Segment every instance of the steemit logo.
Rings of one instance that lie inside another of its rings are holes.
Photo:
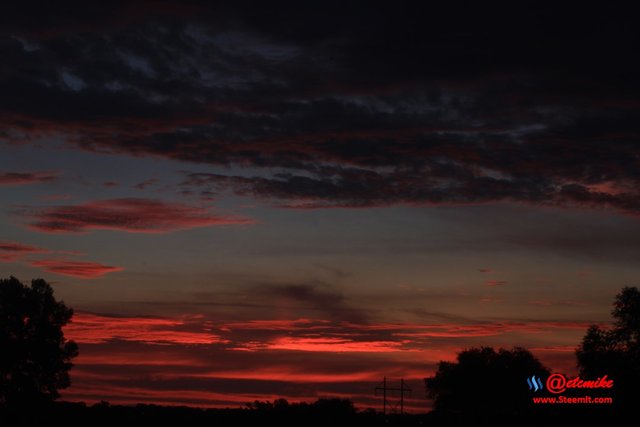
[[[534,390],[536,392],[542,390],[543,390],[544,387],[542,382],[540,378],[539,378],[534,375],[534,376],[531,377],[526,379],[530,390]]]

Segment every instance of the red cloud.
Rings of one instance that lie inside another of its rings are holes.
[[[238,406],[254,400],[285,398],[290,401],[311,401],[326,395],[349,397],[362,407],[378,405],[380,400],[371,398],[371,387],[386,375],[404,379],[412,385],[421,385],[423,376],[432,373],[433,362],[425,361],[423,353],[319,353],[309,352],[302,357],[292,351],[230,352],[222,346],[198,346],[178,344],[162,345],[118,340],[95,344],[84,344],[80,355],[75,362],[73,386],[64,391],[64,398],[91,402],[105,400],[122,403],[184,404],[202,406]],[[452,352],[444,357],[452,360],[456,354]],[[444,356],[431,356],[430,360],[439,360]],[[201,395],[190,394],[201,390]]]
[[[73,261],[53,259],[46,259],[42,260],[37,260],[30,263],[31,266],[42,268],[47,271],[58,274],[63,275],[82,278],[96,278],[109,273],[123,270],[123,268],[119,267],[105,265],[93,262]]]
[[[410,351],[402,348],[403,342],[399,341],[358,341],[346,338],[326,337],[280,337],[268,342],[259,342],[251,341],[232,349],[235,350],[256,351],[267,350],[288,350],[314,352],[328,352],[332,353],[355,352],[365,352],[378,353],[387,352]]]
[[[232,217],[213,215],[205,208],[196,207],[178,203],[169,203],[153,199],[115,199],[99,201],[94,201],[79,205],[45,207],[27,214],[36,220],[29,225],[35,230],[52,233],[65,232],[82,232],[94,229],[115,230],[137,233],[160,233],[206,226],[234,224],[251,224],[253,220],[243,217]]]
[[[487,287],[488,286],[500,286],[508,284],[508,281],[500,280],[490,280],[486,282]]]
[[[356,352],[407,352],[423,350],[424,340],[433,338],[458,340],[485,337],[496,337],[511,333],[527,335],[536,334],[552,329],[576,329],[585,330],[589,324],[582,322],[494,322],[467,324],[454,323],[444,324],[356,324],[347,322],[335,323],[317,320],[299,319],[295,320],[260,320],[222,324],[218,329],[235,344],[229,350],[256,352],[267,350],[288,350],[331,353]],[[282,334],[286,329],[287,335]]]
[[[544,332],[563,330],[552,351],[539,350],[554,367],[566,365],[572,354],[569,350],[575,338],[566,336],[567,329],[581,334],[589,324],[581,322],[493,322],[466,324],[458,323],[437,324],[399,323],[360,324],[308,318],[252,320],[224,323],[205,316],[184,315],[169,318],[149,317],[121,317],[78,312],[71,323],[65,327],[65,336],[81,343],[84,349],[76,363],[74,385],[65,392],[65,397],[90,401],[108,400],[123,403],[186,404],[204,406],[231,406],[254,400],[273,399],[272,394],[291,400],[314,400],[318,396],[344,394],[363,407],[380,404],[378,400],[371,400],[371,386],[384,377],[403,378],[411,384],[422,385],[422,377],[432,374],[438,360],[453,360],[458,349],[472,343],[479,337],[504,336],[489,342],[497,346],[501,343],[528,342],[538,350],[549,338]]]
[[[25,255],[33,253],[44,253],[48,252],[47,250],[33,246],[16,242],[4,241],[0,241],[0,261],[9,262],[15,261]]]
[[[4,173],[0,173],[0,186],[22,185],[29,184],[45,182],[53,180],[57,178],[56,174],[48,172],[35,172],[27,173],[9,172]]]
[[[349,339],[341,338],[323,337],[319,338],[295,337],[281,337],[268,344],[265,348],[275,350],[291,350],[304,351],[327,352],[391,352],[402,351],[402,342],[386,341],[357,341]]]
[[[181,344],[209,344],[216,343],[221,341],[219,336],[202,330],[192,331],[182,330],[178,328],[189,326],[188,322],[182,319],[175,319],[144,317],[114,317],[80,312],[75,315],[72,322],[65,329],[65,336],[80,343],[89,343],[96,344],[114,340],[134,341],[149,344],[160,344],[164,343]]]
[[[245,370],[223,370],[210,372],[202,374],[198,374],[198,377],[203,378],[245,379],[250,380],[275,381],[285,379],[289,381],[305,383],[314,383],[368,381],[377,381],[385,373],[375,370],[366,370],[359,372],[317,373],[306,370],[299,370],[295,367],[277,366],[275,367],[257,367],[251,371]]]
[[[528,334],[535,334],[544,332],[550,329],[578,329],[585,330],[590,324],[582,322],[525,322],[527,323],[512,322],[498,323],[474,324],[465,325],[455,324],[429,325],[423,326],[417,325],[412,328],[408,325],[405,329],[414,329],[410,332],[399,332],[393,335],[404,337],[419,338],[452,338],[475,337],[482,337],[495,336],[513,332]]]
[[[48,252],[44,249],[22,243],[6,241],[0,241],[0,251],[18,253],[37,253]]]
[[[12,253],[6,254],[0,253],[0,261],[3,262],[11,262],[16,261],[19,257],[19,255],[17,254]]]

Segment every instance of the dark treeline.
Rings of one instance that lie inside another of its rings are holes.
[[[290,403],[283,399],[279,399],[273,402],[256,402],[248,404],[245,408],[200,408],[180,406],[139,405],[112,405],[106,402],[90,405],[80,402],[53,402],[40,408],[36,411],[13,411],[0,407],[0,419],[8,425],[19,427],[35,427],[57,425],[65,427],[120,427],[153,425],[190,427],[197,426],[232,426],[237,425],[260,426],[339,426],[343,425],[354,426],[394,425],[411,426],[425,425],[426,415],[406,414],[402,416],[390,416],[384,417],[382,413],[371,410],[357,411],[350,400],[340,399],[320,399],[312,403]]]
[[[247,426],[321,427],[358,426],[494,426],[521,424],[529,425],[544,424],[550,421],[571,421],[571,425],[592,425],[622,421],[621,416],[610,408],[560,407],[542,407],[534,413],[518,415],[472,413],[443,414],[436,411],[424,414],[385,415],[370,409],[358,411],[349,400],[337,399],[321,399],[313,403],[287,403],[283,398],[272,402],[259,402],[250,404],[243,408],[201,408],[181,406],[139,405],[112,405],[105,402],[89,405],[82,402],[53,402],[35,410],[16,413],[0,407],[0,426],[31,427],[59,426],[68,427],[137,427],[151,425],[186,427]]]

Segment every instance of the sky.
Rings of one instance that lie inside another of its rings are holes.
[[[589,324],[609,323],[611,302],[622,286],[638,285],[640,251],[640,95],[637,25],[633,14],[613,5],[548,6],[527,1],[499,7],[480,2],[391,2],[375,7],[367,2],[168,2],[67,2],[34,6],[31,2],[0,6],[0,276],[46,279],[75,314],[64,334],[81,346],[64,399],[94,402],[239,406],[254,400],[310,401],[322,397],[350,398],[361,408],[382,406],[373,390],[386,376],[393,385],[403,377],[413,392],[408,407],[417,412],[429,409],[422,379],[434,373],[438,363],[471,346],[527,347],[554,371],[575,372],[574,351]]]

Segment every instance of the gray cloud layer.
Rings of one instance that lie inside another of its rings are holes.
[[[0,83],[3,141],[33,141],[48,135],[63,135],[70,144],[90,150],[161,156],[201,163],[233,166],[229,175],[189,173],[184,182],[185,192],[198,192],[207,197],[225,191],[266,199],[281,205],[296,207],[352,207],[403,204],[441,204],[510,201],[568,206],[605,207],[632,214],[639,212],[638,101],[637,27],[629,14],[612,7],[574,8],[537,6],[525,14],[520,5],[498,11],[479,5],[454,6],[408,5],[383,10],[325,3],[321,6],[292,4],[213,6],[199,2],[166,3],[150,12],[136,3],[99,3],[89,9],[80,4],[53,16],[45,25],[32,25],[22,10],[7,10],[0,45],[4,58]]]

